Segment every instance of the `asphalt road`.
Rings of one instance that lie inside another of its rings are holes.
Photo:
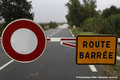
[[[90,65],[76,65],[75,60],[75,49],[73,48],[67,47],[60,44],[60,42],[48,42],[47,45],[46,49],[44,53],[40,58],[33,62],[29,63],[19,63],[10,59],[4,52],[0,44],[0,80],[87,80],[89,79],[85,79],[75,78],[77,77],[88,76],[86,77],[99,76],[103,76],[104,71],[97,65],[91,68]],[[47,37],[72,37],[72,35],[69,29],[65,28],[64,27],[68,25],[65,25],[61,27],[63,27],[64,28],[61,28],[55,29],[51,29],[47,31],[46,32]],[[92,70],[94,67],[97,71],[96,72],[92,71]],[[99,80],[104,80],[105,79],[101,79]],[[99,79],[95,79],[95,80],[98,80]],[[93,80],[94,80],[94,79],[90,79]]]

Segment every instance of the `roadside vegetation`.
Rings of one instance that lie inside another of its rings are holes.
[[[116,5],[111,5],[110,7],[105,9],[102,11],[98,10],[97,12],[96,7],[97,9],[96,1],[98,0],[69,0],[69,1],[66,5],[68,9],[68,15],[67,13],[66,18],[68,22],[68,23],[70,26],[70,28],[75,36],[83,34],[82,35],[88,34],[87,35],[104,34],[113,34],[118,36],[119,38],[120,36],[120,8],[115,6]],[[101,64],[102,69],[104,69],[106,75],[111,76],[116,76],[120,77],[120,61],[116,60],[116,64],[114,65],[108,65],[102,66]],[[117,54],[119,57],[120,55],[120,47],[118,47]],[[120,43],[117,44],[120,46]],[[76,28],[73,27],[76,26]]]
[[[115,79],[109,79],[112,80],[120,80],[120,61],[116,60],[116,64],[114,65],[103,65],[105,66],[100,65],[100,66],[104,71],[104,75],[109,76],[114,76],[119,78]]]
[[[32,7],[31,1],[23,0],[1,0],[0,3],[0,37],[2,33],[2,32],[6,25],[10,23],[11,21],[22,18],[32,19],[33,21],[34,13],[31,11]]]
[[[120,8],[118,8],[115,6],[111,5],[111,7],[109,8],[104,9],[106,10],[100,11],[101,10],[97,11],[96,9],[97,5],[96,4],[96,0],[83,0],[83,2],[82,2],[78,0],[69,0],[69,1],[66,5],[68,8],[68,15],[67,13],[66,18],[67,20],[69,25],[72,26],[76,26],[76,29],[74,30],[73,31],[74,34],[75,30],[76,30],[75,36],[77,32],[79,35],[79,32],[93,32],[99,34],[115,34],[119,37],[120,37],[119,33],[120,35]]]
[[[77,29],[72,29],[72,32],[76,38],[77,35],[94,35],[98,33],[92,32],[84,32],[80,29],[76,28]]]
[[[9,24],[11,21],[22,18],[32,19],[33,21],[34,13],[31,11],[32,7],[31,1],[23,0],[1,0],[0,3],[0,18],[3,19],[4,19],[5,23],[5,25]]]
[[[57,27],[59,25],[55,22],[50,22],[48,23],[39,23],[44,30],[53,29]]]
[[[5,1],[7,0],[1,0],[0,3],[0,37],[1,35],[3,30],[6,26],[8,24],[12,21],[17,19],[24,18],[33,20],[34,16],[34,12],[32,12],[32,7],[33,9],[31,2],[32,1],[22,0],[11,0],[13,1],[9,0]],[[40,24],[43,28],[45,30],[49,29],[50,28],[56,28],[58,26],[56,22],[52,22],[48,23],[44,23]],[[1,22],[5,21],[4,22],[4,23]]]

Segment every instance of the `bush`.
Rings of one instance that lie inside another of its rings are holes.
[[[56,22],[51,22],[49,23],[40,23],[40,24],[44,30],[48,30],[46,28],[47,25],[49,28],[56,28],[58,26]]]
[[[120,35],[120,14],[116,14],[118,15],[112,15],[105,19],[104,26],[102,30],[101,30],[103,34],[115,34],[119,37],[120,37],[119,33]]]
[[[58,26],[56,22],[51,22],[48,24],[50,28],[56,28]]]
[[[108,26],[109,29],[112,34],[114,34],[119,35],[120,33],[120,14],[116,15],[113,15],[107,18]]]
[[[92,17],[94,18],[90,18],[86,20],[83,24],[83,26],[82,26],[84,31],[90,32],[101,33],[101,29],[103,29],[104,21],[105,20],[99,17],[98,18],[96,17]]]
[[[45,26],[49,24],[47,23],[40,23],[40,26],[45,30],[46,30]]]
[[[102,17],[96,18],[97,17],[87,19],[84,23],[83,26],[82,25],[84,31],[93,32],[103,34],[115,34],[119,36],[120,38],[120,14],[116,14],[118,15],[112,15],[105,19],[101,18]]]

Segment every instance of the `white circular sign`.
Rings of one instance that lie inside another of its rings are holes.
[[[31,30],[23,28],[17,30],[12,34],[11,39],[11,44],[13,49],[17,52],[21,54],[28,54],[32,52],[36,49],[37,45],[38,41],[37,43],[37,38],[35,34],[33,34],[35,33],[31,31]]]

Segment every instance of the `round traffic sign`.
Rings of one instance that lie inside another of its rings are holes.
[[[28,19],[19,19],[17,20],[16,20],[7,25],[2,34],[2,45],[3,49],[8,56],[16,61],[26,63],[26,62],[30,62],[35,60],[40,56],[42,55],[46,47],[46,38],[45,34],[43,30],[39,25],[32,21]]]

